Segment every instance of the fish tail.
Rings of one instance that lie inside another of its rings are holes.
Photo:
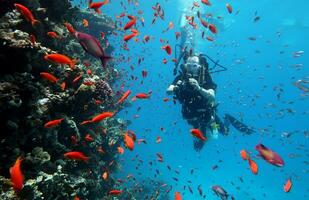
[[[100,58],[102,63],[103,68],[105,68],[107,63],[107,61],[108,61],[113,58],[110,56],[104,56]]]

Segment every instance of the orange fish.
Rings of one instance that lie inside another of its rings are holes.
[[[53,75],[47,72],[41,72],[40,75],[41,77],[53,83],[55,83],[60,79],[57,78]]]
[[[23,173],[22,175],[20,164],[21,166],[22,158],[20,157],[18,157],[14,164],[10,169],[11,183],[12,181],[13,187],[16,191],[18,191],[22,190],[23,186],[24,178]]]
[[[90,3],[89,6],[90,9],[94,9],[96,13],[101,14],[100,8],[104,5],[108,4],[109,2],[109,0],[105,0],[102,2],[98,2]],[[92,2],[91,0],[90,2]]]
[[[104,171],[102,175],[102,179],[105,180],[107,180],[109,176],[109,175],[108,171]]]
[[[126,147],[132,151],[134,148],[134,142],[133,138],[131,138],[126,132],[124,135],[124,143]]]
[[[72,34],[75,34],[76,31],[71,24],[67,23],[64,23],[64,24],[69,32]]]
[[[111,112],[104,112],[96,116],[91,119],[91,122],[99,122],[105,119],[113,116],[115,114]]]
[[[110,192],[109,190],[109,195],[119,195],[123,192],[120,190],[111,190]]]
[[[76,195],[74,198],[74,200],[80,200],[80,198]]]
[[[226,7],[227,9],[230,14],[231,14],[233,10],[231,5],[228,3],[227,2]]]
[[[85,140],[88,142],[93,142],[94,140],[90,134],[88,134],[85,136]]]
[[[201,0],[202,3],[207,5],[210,6],[211,6],[211,2],[210,4],[209,0]]]
[[[144,93],[140,93],[135,96],[135,97],[139,99],[148,99],[150,96]]]
[[[117,150],[119,154],[123,154],[124,153],[124,149],[123,148],[119,146],[118,148],[117,146]]]
[[[69,159],[81,161],[83,161],[87,162],[89,159],[89,157],[85,156],[86,155],[81,152],[75,151],[71,151],[73,152],[68,152],[64,154],[65,157]]]
[[[211,32],[215,34],[217,33],[217,30],[214,24],[209,24],[209,26],[208,27]]]
[[[82,78],[83,74],[80,74],[80,75],[74,78],[72,82],[72,83],[76,83]]]
[[[66,86],[66,82],[62,82],[60,86],[63,92],[65,90]]]
[[[248,158],[247,152],[245,150],[241,150],[240,153],[241,157],[243,160],[247,160]]]
[[[14,5],[18,12],[19,12],[24,16],[26,20],[32,24],[32,26],[34,26],[39,23],[40,23],[39,21],[35,19],[31,11],[26,7],[20,4],[15,3]]]
[[[291,190],[292,184],[291,179],[289,178],[284,185],[284,187],[283,188],[286,193],[287,193]]]
[[[205,138],[202,132],[198,129],[191,129],[190,131],[192,135],[193,135],[199,139],[203,140],[203,141],[207,140],[206,136]]]
[[[249,158],[251,157],[248,157],[248,160],[250,168],[252,172],[252,173],[256,175],[258,172],[258,166],[254,161]]]
[[[133,15],[132,18],[124,27],[124,30],[128,30],[129,29],[136,24],[136,19]]]
[[[84,19],[83,18],[82,23],[84,27],[88,27],[89,25],[89,24],[88,20]]]
[[[61,54],[49,54],[44,57],[45,60],[53,62],[59,64],[65,64],[69,65],[71,69],[75,69],[76,60],[73,59],[73,60],[66,56]]]
[[[127,90],[118,101],[116,104],[119,104],[124,102],[128,97],[131,93],[131,91],[129,90]]]
[[[58,34],[56,32],[50,31],[52,32],[47,32],[47,35],[52,38],[59,39],[60,38]]]
[[[174,200],[182,200],[182,197],[180,193],[179,192],[175,192],[174,195]]]
[[[50,121],[44,124],[44,127],[47,128],[51,128],[56,126],[60,124],[64,119],[65,118],[60,118],[62,119],[58,119]]]
[[[168,53],[166,54],[171,55],[172,51],[172,47],[171,49],[170,45],[166,45],[161,48],[163,49]]]
[[[132,33],[128,35],[123,36],[125,37],[122,39],[126,42],[133,38],[134,37],[138,35],[136,33]]]
[[[209,36],[206,38],[208,41],[212,41],[210,42],[214,41],[214,38]]]

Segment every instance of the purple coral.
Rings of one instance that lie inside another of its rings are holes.
[[[95,94],[97,98],[104,101],[110,99],[113,95],[113,91],[109,84],[107,84],[109,83],[103,80],[100,80],[95,83],[96,88],[95,90]]]

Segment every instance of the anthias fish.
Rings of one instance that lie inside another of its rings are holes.
[[[22,158],[20,157],[18,157],[14,165],[10,168],[10,172],[11,180],[13,187],[16,191],[18,191],[22,190],[23,187],[24,177],[21,170],[21,166]]]
[[[257,144],[255,148],[259,153],[262,158],[271,164],[275,165],[276,166],[280,167],[284,166],[284,162],[283,160],[277,153],[266,147],[262,144]]]

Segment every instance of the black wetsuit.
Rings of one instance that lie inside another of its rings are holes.
[[[185,76],[186,75],[182,73],[176,77],[173,82],[173,85],[176,85],[179,80],[183,82],[175,92],[175,98],[179,100],[182,105],[182,112],[184,119],[187,119],[189,124],[196,128],[202,128],[200,127],[206,128],[206,126],[209,122],[214,113],[214,108],[211,107],[206,99],[201,95],[199,91],[195,90],[188,82],[189,78]],[[205,76],[204,74],[205,79],[204,83],[199,83],[200,86],[206,90],[211,89],[215,90],[217,86],[212,80],[208,72],[205,69]],[[191,121],[192,118],[198,118],[198,120]]]

